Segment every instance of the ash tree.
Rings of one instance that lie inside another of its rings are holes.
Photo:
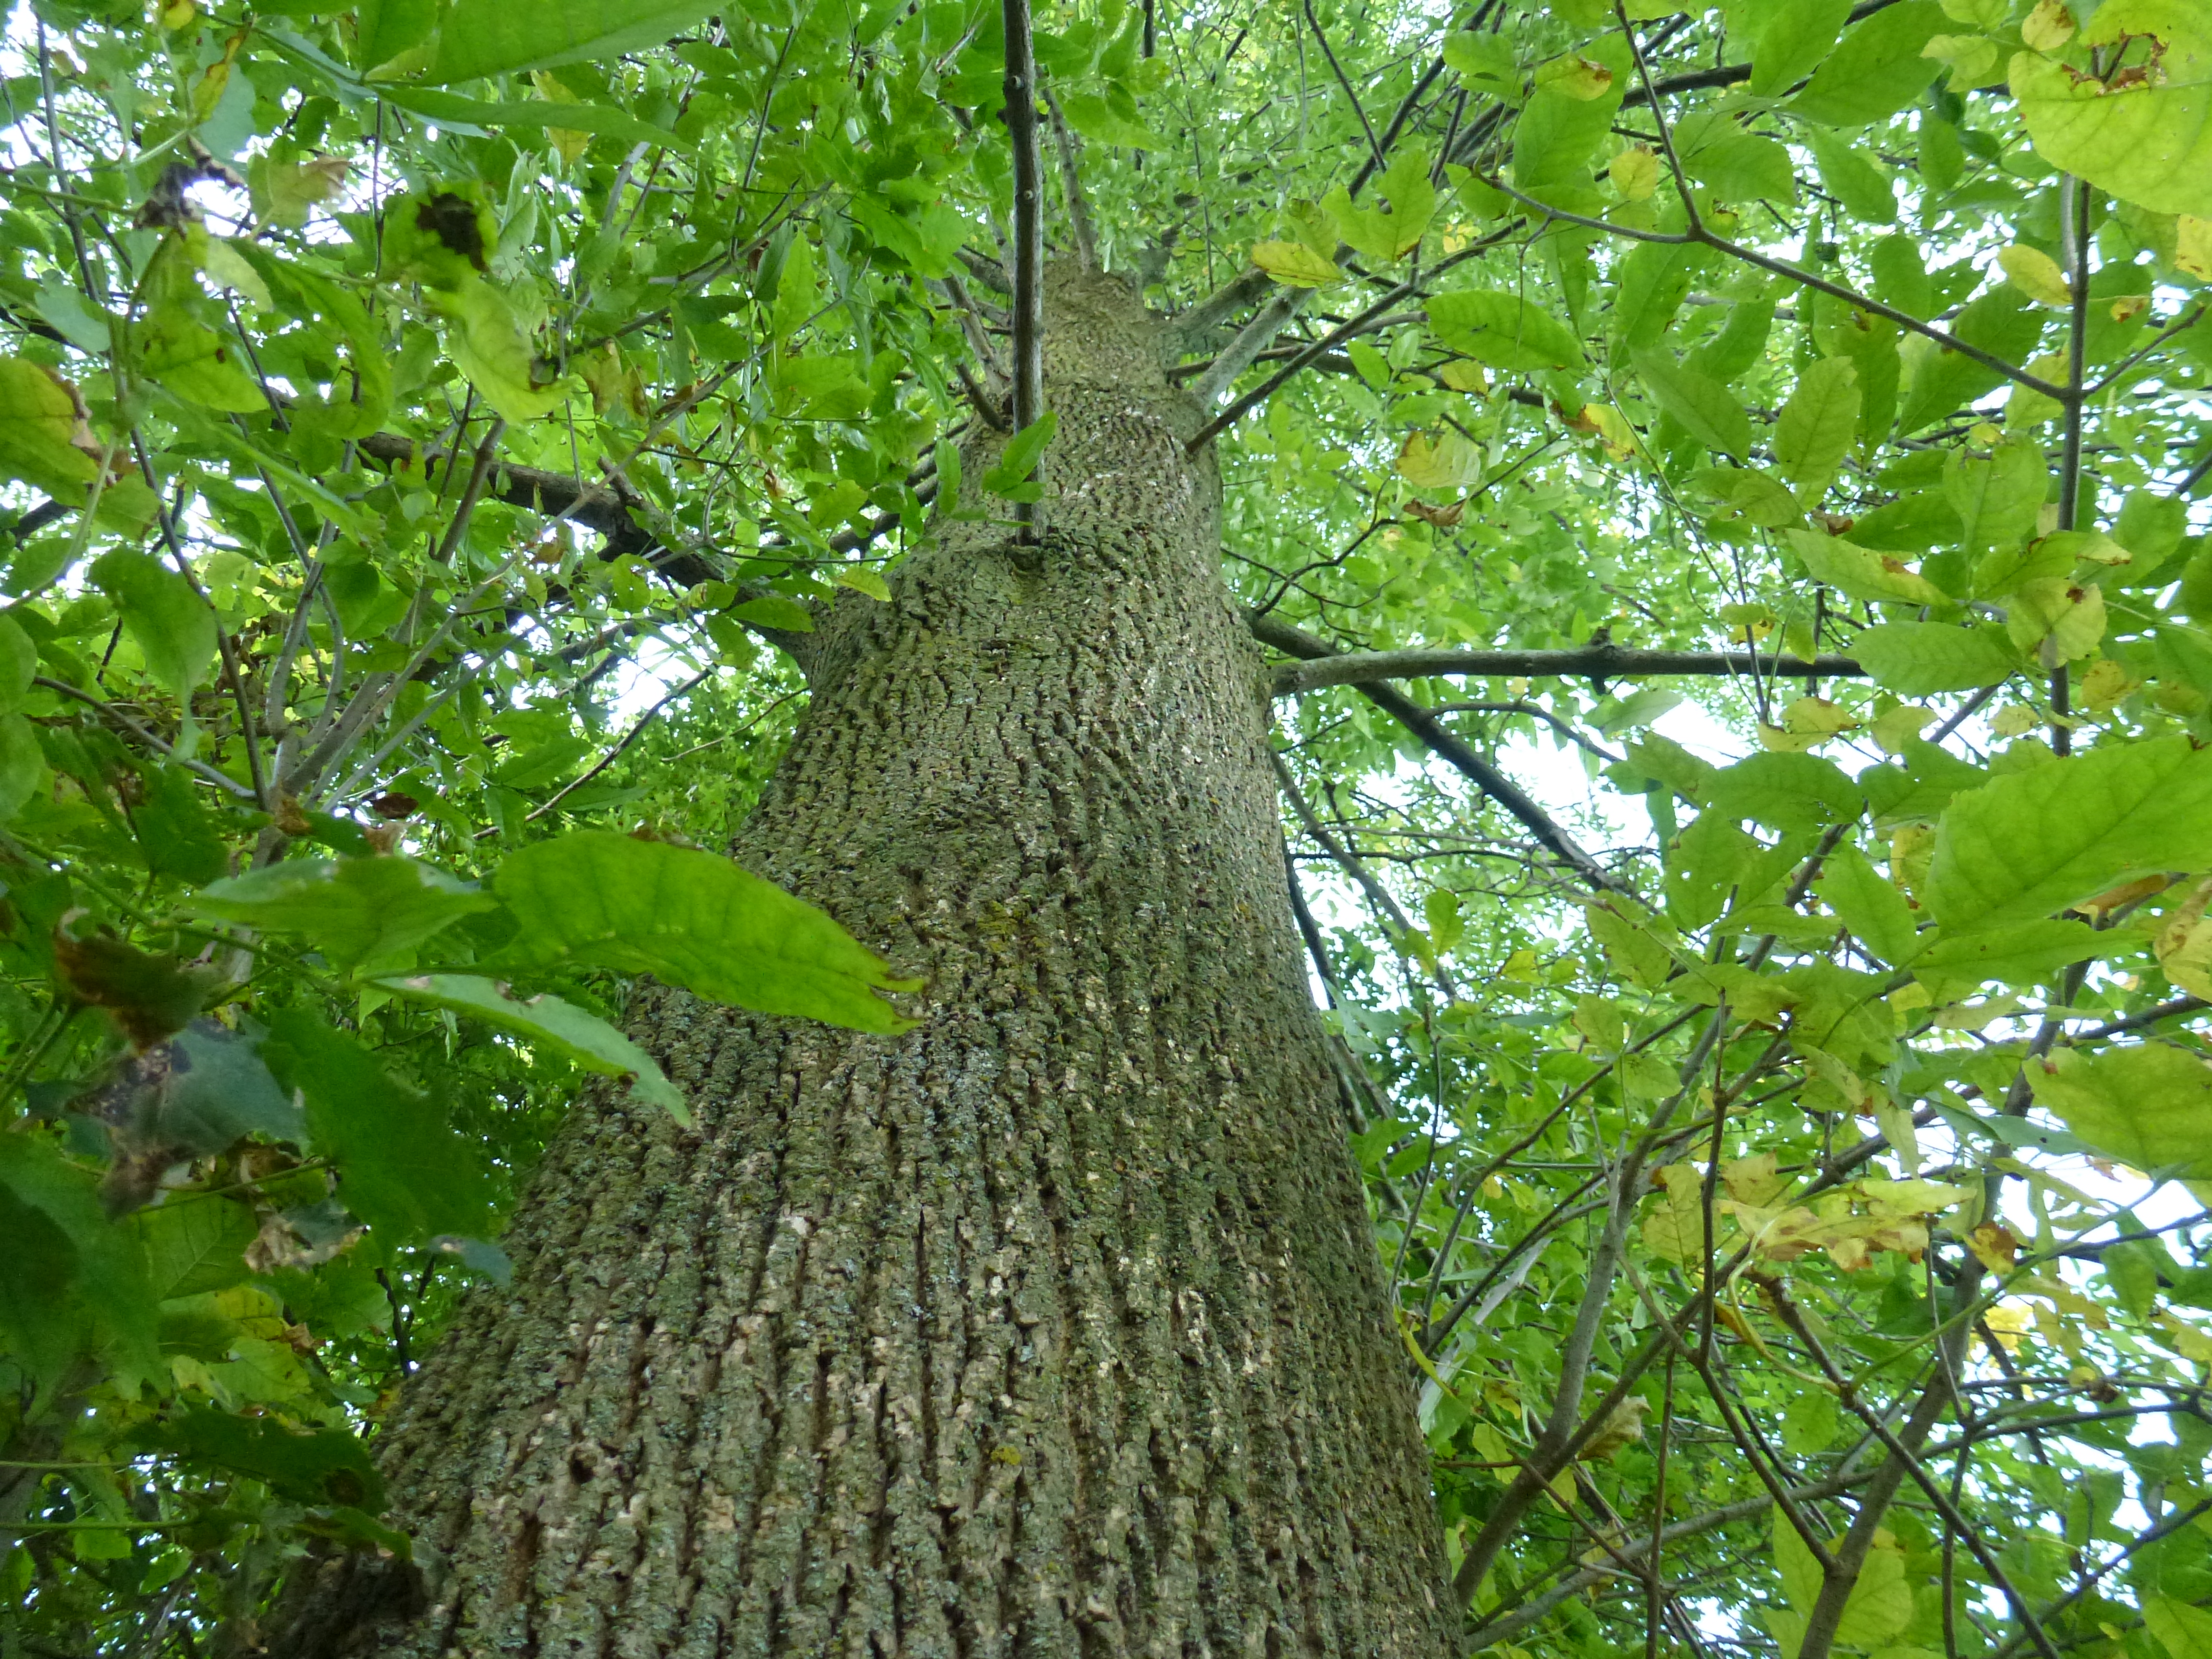
[[[0,1654],[40,1656],[1263,1654],[2179,1659],[2212,1656],[2212,21],[2192,0],[1768,0],[1259,5],[1029,0],[92,4],[33,0],[9,14],[0,228]]]

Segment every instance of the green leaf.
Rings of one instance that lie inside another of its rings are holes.
[[[1796,499],[1784,484],[1756,470],[1729,468],[1707,468],[1692,474],[1687,482],[1699,492],[1727,505],[1748,523],[1768,529],[1799,524],[1802,518]]]
[[[1877,552],[1925,552],[1939,546],[1957,542],[1963,532],[1956,511],[1940,491],[1924,490],[1906,495],[1854,520],[1848,535],[1854,545]]]
[[[1847,843],[1837,847],[1827,858],[1815,885],[1821,900],[1841,919],[1846,927],[1881,960],[1893,964],[1911,957],[1917,947],[1915,916],[1908,902],[1892,881],[1875,870],[1863,854]]]
[[[1858,426],[1862,402],[1856,366],[1850,358],[1838,356],[1820,359],[1805,368],[1778,421],[1772,445],[1777,465],[1784,477],[1802,489],[1809,501],[1825,489],[1853,444]]]
[[[1734,820],[1749,819],[1784,832],[1818,829],[1857,818],[1863,809],[1863,796],[1852,780],[1831,763],[1808,754],[1765,751],[1715,772],[1705,786],[1707,810]]]
[[[1845,33],[1837,48],[1822,61],[1807,87],[1786,107],[1806,119],[1838,127],[1856,127],[1887,118],[1910,106],[1942,70],[1942,64],[1920,55],[1928,40],[1948,26],[1943,12],[1933,0],[1905,0],[1873,14]]]
[[[1889,306],[1925,321],[1936,313],[1932,288],[1916,240],[1905,234],[1886,236],[1875,242],[1867,258],[1874,277],[1874,289]]]
[[[1962,448],[1953,452],[1946,463],[1944,494],[1960,516],[1961,540],[1968,554],[2013,546],[2033,532],[2049,490],[2049,474],[2041,448],[2032,442],[2012,437],[1996,444],[1985,456]]]
[[[2212,1612],[2171,1596],[2145,1596],[2142,1604],[2145,1626],[2164,1647],[2171,1659],[2212,1659]]]
[[[82,405],[74,388],[52,368],[19,358],[0,358],[0,476],[28,483],[64,502],[80,506],[100,470]]]
[[[1028,482],[1056,429],[1057,414],[1048,410],[1007,440],[996,463],[983,473],[981,480],[986,489],[1002,497],[1020,501],[1039,499],[1035,487]],[[1023,493],[1026,486],[1031,493]]]
[[[1632,349],[1656,344],[1667,331],[1698,277],[1710,264],[1709,252],[1699,245],[1638,241],[1619,263],[1613,319],[1615,334],[1623,345]]]
[[[696,147],[675,133],[610,105],[532,100],[507,102],[489,102],[422,88],[393,86],[380,89],[387,101],[425,117],[444,127],[467,126],[490,130],[515,129],[542,131],[550,129],[574,131],[688,152]]]
[[[1795,0],[1768,8],[1765,22],[1759,28],[1753,51],[1749,90],[1759,98],[1774,98],[1814,70],[1832,48],[1851,11],[1851,0]]]
[[[245,1280],[252,1273],[243,1256],[260,1231],[251,1205],[189,1192],[170,1195],[166,1202],[137,1209],[126,1223],[137,1236],[149,1263],[154,1295],[160,1300],[222,1290]]]
[[[1538,306],[1515,294],[1471,289],[1434,295],[1426,304],[1430,330],[1446,346],[1493,368],[1510,371],[1577,367],[1583,361],[1581,344],[1570,331]]]
[[[1116,111],[1108,98],[1093,94],[1072,94],[1060,99],[1060,108],[1069,127],[1085,137],[1106,144],[1137,149],[1159,151],[1170,148],[1168,142],[1136,120],[1133,120]]]
[[[476,887],[430,866],[400,856],[292,860],[215,883],[183,901],[189,914],[235,923],[262,933],[301,934],[335,967],[347,973],[411,949],[465,915],[495,908],[495,900]]]
[[[2057,969],[2120,947],[2082,922],[2043,918],[1959,935],[1947,933],[1935,941],[1911,966],[1923,979],[1957,979],[1972,985],[1991,980],[2027,986],[2040,982]]]
[[[714,854],[601,831],[581,831],[523,848],[506,860],[495,879],[497,891],[524,924],[510,950],[519,960],[548,963],[574,961],[653,975],[711,999],[773,1014],[796,1015],[888,1036],[914,1026],[876,993],[917,989],[921,981],[894,979],[882,959],[860,945],[826,915]]]
[[[2164,1172],[2191,1180],[2212,1179],[2212,1068],[2191,1050],[2155,1042],[2091,1050],[2062,1048],[2043,1062],[2031,1060],[2025,1068],[2036,1101],[2058,1116],[2071,1132],[2093,1146],[2145,1172]]]
[[[1610,78],[1596,98],[1581,98],[1552,86],[1540,86],[1528,100],[1514,125],[1513,176],[1519,189],[1540,196],[1559,187],[1588,188],[1587,162],[1607,132],[1635,71],[1625,42],[1615,33],[1581,47],[1579,58]]]
[[[1854,217],[1869,223],[1891,224],[1898,218],[1894,186],[1888,175],[1855,145],[1817,127],[1808,127],[1803,135],[1816,160],[1825,185]],[[1894,304],[1886,293],[1875,296]]]
[[[650,1055],[608,1023],[549,994],[517,1000],[495,981],[482,976],[444,974],[389,977],[370,981],[396,996],[471,1016],[545,1047],[587,1070],[629,1080],[639,1100],[665,1109],[681,1125],[692,1121],[687,1103]]]
[[[1986,927],[1998,921],[2049,915],[2136,877],[2157,872],[2212,870],[2212,750],[2197,750],[2185,737],[2118,744],[2004,776],[1954,799],[1940,822],[1928,891],[1930,908],[1947,928]]]
[[[513,307],[497,287],[471,275],[458,289],[424,288],[432,308],[449,322],[444,340],[448,355],[493,409],[510,422],[518,424],[541,418],[560,407],[570,393],[568,378],[551,378],[550,365],[538,358]]]
[[[813,613],[799,602],[782,595],[770,593],[759,596],[730,607],[726,614],[741,621],[766,629],[793,633],[811,633],[816,629]]]
[[[2010,59],[2009,84],[2035,149],[2051,166],[2154,213],[2212,216],[2212,33],[2207,33],[2203,9],[2183,0],[2106,0],[2080,38],[2084,46],[2108,46],[2124,35],[2155,35],[2160,46],[2154,73],[2136,73],[2112,87],[2065,63],[2022,51]]]
[[[137,1236],[110,1222],[99,1200],[96,1177],[64,1159],[43,1135],[19,1129],[0,1135],[0,1224],[39,1218],[26,1226],[9,1225],[9,1271],[0,1272],[0,1319],[28,1319],[40,1340],[60,1343],[59,1359],[65,1363],[79,1343],[105,1346],[110,1374],[134,1395],[139,1380],[168,1382],[168,1372],[155,1342],[155,1304]],[[37,1286],[18,1277],[34,1261],[68,1270],[68,1278]],[[14,1256],[15,1241],[31,1229],[38,1235],[23,1259]]]
[[[1778,1505],[1771,1513],[1772,1553],[1785,1601],[1800,1613],[1809,1613],[1816,1600],[1824,1578],[1818,1560],[1787,1516]]]
[[[1914,1608],[1913,1591],[1906,1577],[1905,1555],[1899,1549],[1876,1547],[1868,1552],[1837,1626],[1836,1639],[1856,1647],[1875,1649],[1901,1634],[1911,1622]]]
[[[708,0],[535,0],[525,6],[505,0],[457,0],[440,27],[435,63],[425,80],[433,84],[446,84],[608,57],[661,44],[716,9]]]
[[[1906,568],[1900,561],[1818,531],[1790,530],[1783,532],[1787,543],[1804,563],[1814,580],[1835,587],[1852,598],[1870,600],[1897,600],[1918,605],[1944,603],[1946,596],[1922,576]]]
[[[490,1219],[489,1194],[474,1148],[452,1128],[441,1107],[418,1091],[392,1078],[365,1048],[304,1009],[289,1009],[275,1015],[261,1054],[287,1087],[301,1092],[314,1152],[332,1162],[338,1173],[337,1197],[349,1211],[392,1244],[419,1243],[440,1234],[478,1235]]]
[[[1957,338],[2005,362],[2023,365],[2033,353],[2047,314],[2013,285],[2004,283],[1968,303],[1951,327]],[[1948,346],[1921,360],[1899,416],[1899,432],[1906,435],[1977,399],[2002,383],[2003,376]]]
[[[1435,212],[1436,193],[1429,180],[1430,165],[1428,155],[1410,149],[1397,156],[1376,182],[1376,190],[1388,203],[1387,210],[1354,204],[1346,187],[1334,188],[1322,202],[1342,240],[1371,261],[1391,264],[1416,250]]]
[[[217,618],[183,576],[149,554],[119,547],[102,556],[90,569],[91,579],[116,601],[124,626],[143,657],[150,677],[183,702],[202,684],[217,652]]]
[[[1676,362],[1663,348],[1632,351],[1631,360],[1660,410],[1674,419],[1698,441],[1710,449],[1740,459],[1748,455],[1752,446],[1749,419],[1739,400],[1723,384]]]
[[[199,321],[185,305],[173,299],[155,303],[131,332],[138,368],[165,389],[186,401],[224,413],[256,414],[266,410],[267,401],[234,343],[223,334]]]
[[[1710,142],[1683,160],[1686,172],[1709,186],[1719,200],[1735,203],[1767,201],[1784,205],[1794,201],[1796,194],[1795,167],[1787,148],[1778,140],[1739,131],[1715,142]]]
[[[193,1021],[159,1051],[161,1076],[134,1130],[143,1144],[186,1147],[203,1154],[220,1153],[244,1137],[258,1134],[274,1141],[301,1142],[306,1127],[299,1109],[282,1089],[258,1053],[260,1039],[257,1035],[234,1033],[208,1018]]]
[[[1876,684],[1902,697],[1911,698],[1999,684],[2020,666],[2018,658],[1999,630],[1929,622],[1900,622],[1878,624],[1861,630],[1852,643],[1852,652]]]
[[[1783,1413],[1780,1437],[1785,1449],[1800,1457],[1826,1450],[1834,1441],[1840,1427],[1839,1414],[1833,1395],[1815,1388],[1796,1395]]]
[[[270,1416],[246,1418],[197,1407],[147,1431],[146,1445],[266,1483],[279,1495],[299,1504],[334,1504],[377,1514],[385,1507],[385,1485],[362,1440],[351,1432],[334,1428],[300,1433]]]
[[[33,726],[27,718],[18,713],[0,716],[0,823],[13,819],[40,790],[47,773],[44,756]]]

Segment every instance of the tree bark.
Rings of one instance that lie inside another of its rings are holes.
[[[1182,450],[1203,416],[1166,381],[1161,334],[1114,279],[1057,270],[1048,296],[1047,397],[1059,416],[1036,546],[989,524],[949,522],[894,575],[890,605],[845,595],[810,644],[811,713],[732,854],[829,910],[905,971],[928,976],[917,1030],[891,1040],[745,1014],[647,982],[635,994],[632,1026],[694,1103],[696,1130],[610,1097],[581,1101],[538,1172],[509,1234],[513,1291],[476,1291],[384,1428],[380,1453],[419,1570],[339,1557],[295,1574],[273,1651],[292,1656],[1149,1655],[1443,1656],[1458,1632],[1407,1380],[1345,1136],[1347,1121],[1291,929],[1266,731],[1266,672],[1219,578],[1213,465]],[[963,459],[973,481],[1003,438],[981,432]]]

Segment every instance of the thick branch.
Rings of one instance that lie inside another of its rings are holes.
[[[1636,649],[1607,644],[1559,650],[1479,650],[1419,647],[1397,651],[1349,653],[1279,665],[1272,685],[1275,696],[1290,696],[1333,685],[1358,685],[1430,676],[1516,676],[1528,678],[1628,678],[1646,676],[1725,676],[1740,674],[1808,678],[1861,677],[1866,672],[1854,658],[1826,654],[1808,661],[1799,658],[1762,659],[1749,652],[1696,652]]]

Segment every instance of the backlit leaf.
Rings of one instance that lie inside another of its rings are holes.
[[[2111,87],[2069,65],[2027,51],[2013,55],[2009,83],[2037,151],[2053,166],[2154,212],[2212,216],[2212,41],[2201,13],[2185,0],[2110,0],[2098,10],[2081,38],[2087,46],[2108,46],[2124,34],[2155,35],[2161,47],[2157,74],[2117,76]]]
[[[611,1024],[550,994],[516,999],[497,982],[478,975],[438,974],[390,977],[371,981],[391,994],[472,1017],[547,1048],[589,1071],[629,1080],[640,1101],[665,1109],[681,1124],[691,1121],[688,1103],[652,1058]]]
[[[2026,1069],[2036,1101],[2059,1116],[2071,1132],[2099,1150],[2146,1171],[2170,1170],[2185,1179],[2212,1180],[2212,1067],[2192,1051],[2153,1042],[2097,1051],[2063,1048],[2045,1061],[2031,1061]]]
[[[2199,750],[2179,737],[2111,745],[1998,779],[1954,799],[1940,822],[1929,896],[1933,911],[1947,927],[1985,927],[2001,921],[2051,914],[2140,874],[2212,870],[2212,750]]]
[[[1488,290],[1464,289],[1437,294],[1427,301],[1430,329],[1444,344],[1494,368],[1510,371],[1574,366],[1582,361],[1582,349],[1575,337],[1539,305],[1516,295]]]
[[[798,1015],[884,1035],[911,1027],[878,993],[916,989],[921,981],[894,978],[885,963],[820,911],[714,854],[600,831],[581,831],[524,848],[507,858],[495,878],[496,890],[524,925],[511,950],[521,960],[580,962],[653,975],[712,999],[774,1014]]]

